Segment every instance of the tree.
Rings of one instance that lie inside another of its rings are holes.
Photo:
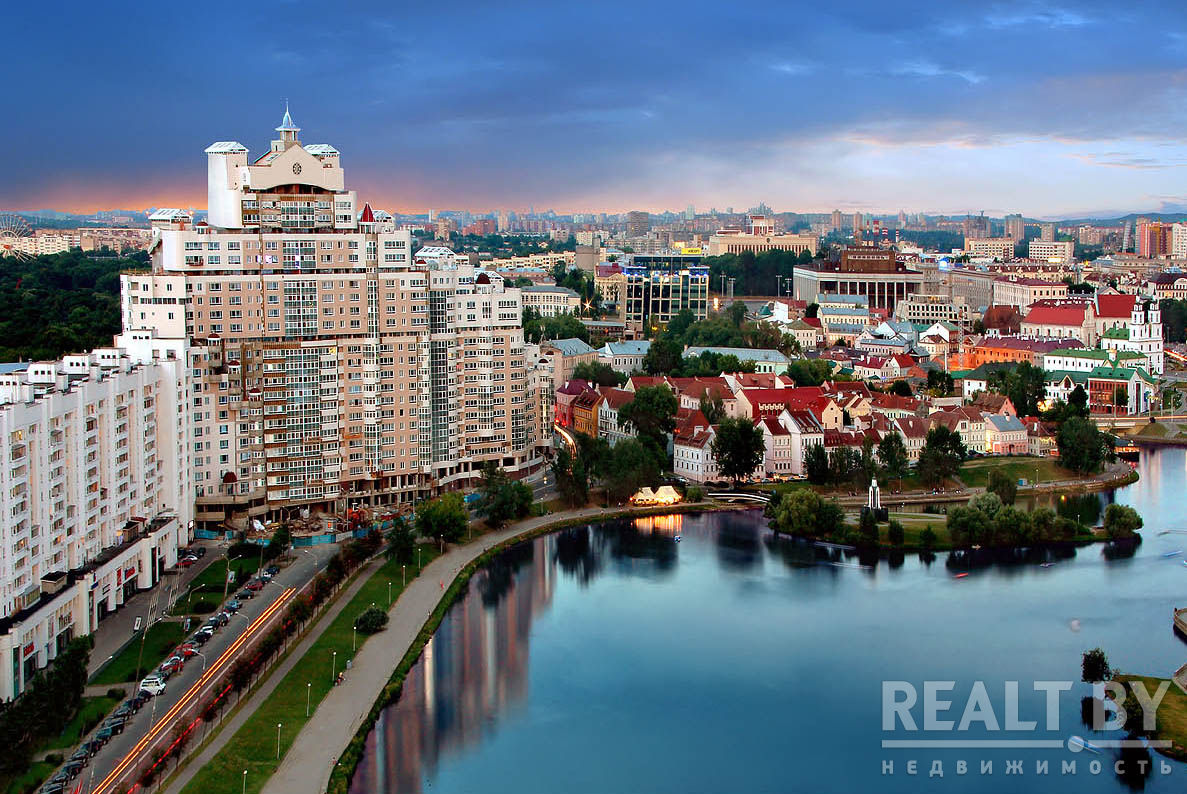
[[[558,491],[563,499],[572,507],[584,506],[589,500],[589,474],[580,458],[574,456],[566,446],[561,448],[554,459],[552,469],[556,482]]]
[[[1112,673],[1106,653],[1098,647],[1082,653],[1082,681],[1088,683],[1098,683],[1112,679]]]
[[[1029,545],[1033,537],[1032,524],[1029,514],[1011,506],[1003,506],[994,514],[997,541],[1001,543],[1014,546],[1022,546]]]
[[[953,508],[949,510],[946,520],[948,531],[954,546],[967,548],[976,545],[990,545],[993,535],[992,518],[984,512],[971,506]]]
[[[745,303],[737,300],[726,309],[725,314],[730,323],[737,328],[741,329],[748,312]]]
[[[626,383],[627,376],[614,370],[611,366],[603,362],[595,361],[591,362],[581,362],[574,369],[573,377],[588,381],[602,387],[618,387]]]
[[[1088,400],[1088,396],[1082,385],[1077,385],[1070,394],[1067,401],[1069,408],[1074,409],[1075,415],[1086,418],[1089,414]]]
[[[823,444],[810,444],[805,455],[805,472],[809,482],[815,485],[822,485],[828,483],[830,472],[830,465],[829,456]]]
[[[726,416],[723,399],[718,393],[711,396],[708,389],[702,395],[699,402],[699,409],[711,426],[715,425],[722,421]]]
[[[805,318],[817,318],[819,311],[819,304],[813,302],[808,304],[805,310]]]
[[[358,615],[354,623],[354,627],[359,633],[368,634],[373,634],[383,630],[387,625],[389,617],[385,611],[377,607],[370,607]]]
[[[941,370],[933,369],[928,371],[927,382],[927,392],[933,396],[946,396],[952,393],[954,389],[954,380],[950,373]]]
[[[1106,507],[1104,519],[1104,528],[1109,540],[1127,539],[1133,537],[1137,531],[1143,527],[1143,518],[1131,507],[1113,503]]]
[[[660,475],[660,469],[655,457],[649,449],[639,440],[630,438],[620,441],[613,449],[613,453],[605,463],[604,480],[608,499],[615,502],[623,502],[642,488],[658,485]]]
[[[632,401],[623,405],[618,411],[620,425],[633,427],[640,440],[647,444],[654,454],[658,453],[662,460],[667,460],[667,434],[674,430],[679,401],[674,392],[664,385],[649,387],[643,387],[637,390]]]
[[[385,552],[387,559],[406,564],[412,562],[414,554],[416,541],[413,525],[399,518],[392,529],[388,531],[385,537],[387,544]]]
[[[781,493],[766,506],[765,512],[769,525],[775,532],[810,538],[826,537],[839,538],[845,534],[844,511],[835,500],[824,500],[815,492],[808,488],[794,491]]]
[[[895,519],[890,519],[888,526],[888,540],[891,545],[897,547],[902,546],[905,541],[905,531],[903,525]]]
[[[921,547],[926,550],[933,549],[937,541],[937,536],[929,524],[920,533],[919,539]]]
[[[897,380],[892,383],[889,393],[897,396],[909,398],[914,396],[909,384],[904,380]]]
[[[880,441],[878,445],[878,458],[888,478],[901,478],[906,472],[908,465],[908,454],[901,436],[897,433],[887,433]]]
[[[1090,474],[1099,471],[1104,462],[1112,456],[1113,442],[1109,435],[1100,431],[1091,420],[1080,417],[1070,417],[1061,424],[1056,435],[1056,441],[1062,465],[1081,474]]]
[[[858,452],[848,447],[838,446],[829,453],[829,480],[836,485],[851,483],[860,469],[861,458]]]
[[[761,429],[746,417],[722,419],[717,426],[711,448],[721,474],[735,483],[742,478],[750,475],[762,464],[765,453],[764,435]]]
[[[1030,514],[1030,518],[1034,540],[1039,543],[1048,543],[1057,539],[1055,528],[1056,514],[1051,508],[1044,507],[1033,510]]]
[[[831,375],[831,367],[827,361],[820,359],[798,359],[791,362],[788,368],[788,375],[799,387],[820,385]]]
[[[643,370],[652,375],[668,374],[679,370],[682,364],[683,345],[679,342],[665,336],[658,339],[653,340],[643,360]]]
[[[449,542],[455,542],[463,536],[468,528],[469,518],[463,497],[459,492],[451,492],[419,504],[415,516],[415,526],[420,535],[430,538],[441,538]]]
[[[987,483],[987,491],[996,494],[1004,505],[1014,505],[1017,493],[1017,483],[1007,472],[1000,468],[992,468],[989,473]]]
[[[859,530],[859,538],[862,544],[868,546],[876,546],[878,542],[878,533],[877,524],[872,510],[863,507],[860,514],[858,530]]]
[[[993,372],[987,383],[990,389],[1009,398],[1019,416],[1031,416],[1038,414],[1038,405],[1046,399],[1046,375],[1043,369],[1027,362],[1023,362],[1014,367]]]
[[[508,521],[523,518],[529,513],[533,499],[533,491],[525,483],[511,480],[503,469],[488,461],[483,467],[476,511],[493,527],[500,527]]]
[[[924,446],[921,451],[918,466],[920,476],[924,483],[930,485],[938,485],[958,471],[967,453],[959,433],[943,425],[938,425],[928,430]]]

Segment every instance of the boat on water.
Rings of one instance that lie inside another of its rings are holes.
[[[1045,562],[1040,564],[1041,569],[1042,568],[1049,568],[1054,566],[1056,564],[1053,562]],[[1186,563],[1187,565],[1187,561],[1183,561]]]
[[[1169,558],[1177,556],[1181,554],[1181,550],[1173,550],[1175,551],[1165,552],[1161,556],[1165,558]]]
[[[956,579],[961,579],[965,578],[969,576],[969,572],[962,572],[957,574],[953,577]]]
[[[682,539],[682,535],[678,534],[673,537],[676,542],[680,542]]]

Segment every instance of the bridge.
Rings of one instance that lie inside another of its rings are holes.
[[[1090,416],[1099,429],[1105,430],[1128,429],[1145,426],[1153,421],[1187,422],[1187,413],[1177,412],[1154,412],[1154,413],[1131,416],[1094,415]]]
[[[771,501],[769,497],[761,494],[748,492],[712,492],[707,494],[708,497],[721,501],[732,502],[749,502],[763,504],[767,504]]]

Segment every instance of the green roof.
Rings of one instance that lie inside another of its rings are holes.
[[[1074,382],[1081,385],[1086,384],[1090,373],[1079,371],[1057,370],[1046,370],[1046,382],[1053,382],[1061,381],[1065,378],[1069,378]]]
[[[1117,327],[1106,330],[1102,335],[1104,338],[1128,340],[1130,336],[1128,328]]]

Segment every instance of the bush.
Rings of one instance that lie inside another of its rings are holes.
[[[376,607],[371,607],[366,610],[357,617],[354,625],[357,631],[366,634],[373,634],[384,629],[388,622],[389,618],[386,612]]]
[[[686,489],[685,498],[687,502],[700,502],[704,500],[704,490],[698,486],[691,486]]]
[[[905,529],[899,521],[891,519],[888,526],[888,540],[892,546],[899,546],[903,545],[905,538]]]
[[[46,755],[44,760],[48,763],[56,767],[62,763],[65,757],[60,753],[51,753]]]
[[[937,539],[936,534],[929,524],[919,535],[919,540],[921,545],[924,549],[929,550],[934,547]]]
[[[126,694],[122,688],[112,688],[107,691],[107,697],[117,700],[120,700],[124,698]]]

